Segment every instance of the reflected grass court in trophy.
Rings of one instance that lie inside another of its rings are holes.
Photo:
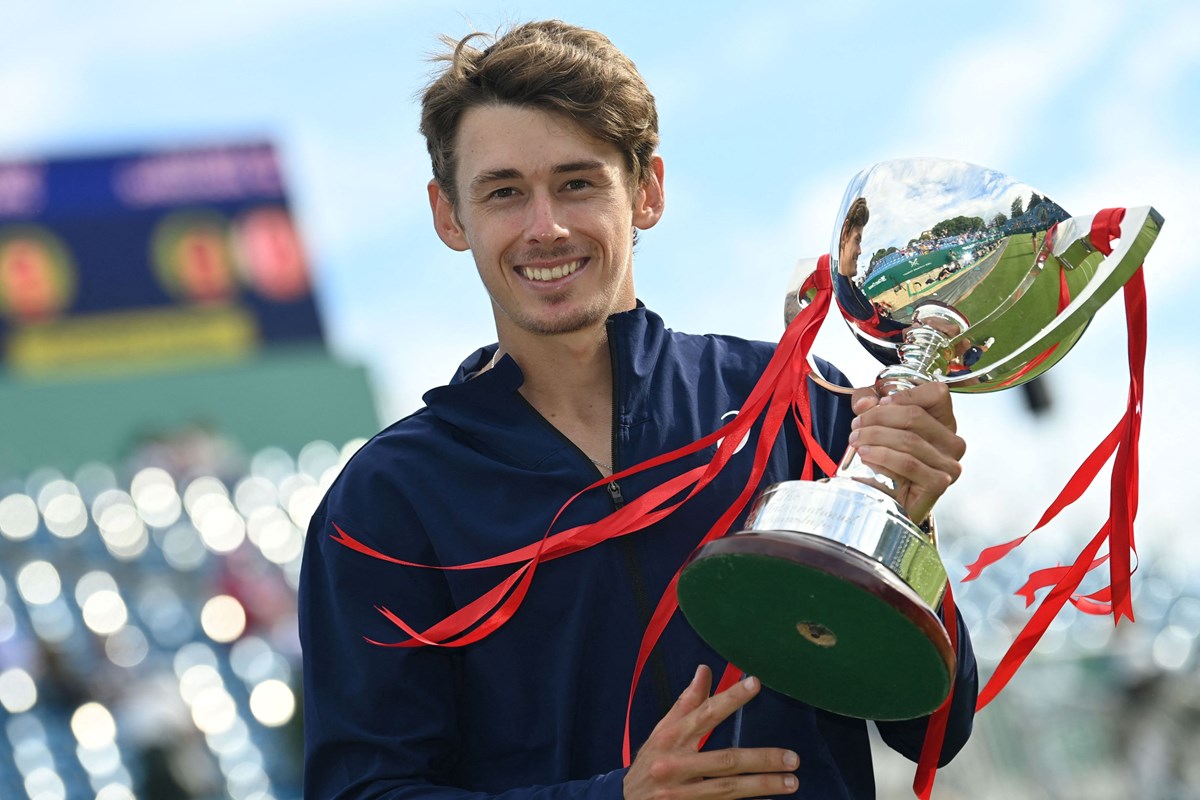
[[[883,162],[855,176],[845,193],[834,229],[828,269],[838,307],[858,339],[884,366],[874,386],[884,396],[936,379],[956,392],[989,392],[1011,388],[1039,376],[1060,360],[1079,338],[1098,309],[1134,275],[1155,240],[1164,219],[1151,207],[1110,210],[1074,218],[1045,194],[1000,173],[963,162],[924,158]],[[937,611],[947,584],[931,519],[918,526],[896,501],[896,481],[866,466],[851,447],[843,458],[836,476],[819,481],[788,481],[765,488],[753,502],[742,531],[705,545],[685,567],[678,586],[679,604],[691,625],[722,656],[769,687],[814,706],[848,716],[883,720],[913,718],[933,712],[948,696],[955,671],[955,652]],[[812,378],[833,391],[848,392],[814,374]],[[803,305],[805,298],[788,298],[792,310]]]

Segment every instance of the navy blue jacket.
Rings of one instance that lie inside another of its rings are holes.
[[[376,609],[384,606],[421,631],[495,586],[512,568],[446,571],[397,566],[354,551],[333,540],[334,526],[388,556],[424,564],[457,565],[512,551],[539,539],[564,501],[601,476],[585,455],[535,411],[518,391],[523,379],[518,365],[508,357],[473,379],[495,350],[484,347],[464,363],[452,383],[425,394],[426,407],[377,435],[353,457],[312,518],[299,588],[305,688],[306,799],[336,798],[609,798],[622,797],[621,747],[626,705],[636,654],[649,616],[675,571],[745,483],[754,447],[736,454],[715,483],[673,515],[648,529],[541,565],[520,611],[492,636],[463,648],[388,648],[366,641],[399,642],[408,638]],[[607,321],[614,368],[614,457],[618,470],[690,443],[718,428],[743,403],[773,352],[773,346],[726,337],[686,335],[667,330],[658,316],[641,307]],[[821,711],[766,690],[743,710],[739,746],[789,747],[801,755],[799,798],[871,798],[874,786],[866,723]],[[677,612],[643,674],[632,712],[632,741],[635,751],[691,679],[699,662],[720,673],[726,663],[703,643]],[[711,448],[683,461],[621,480],[614,491],[592,490],[567,508],[555,531],[594,521],[681,471],[711,459]],[[958,751],[970,732],[975,694],[975,663],[963,628],[955,706],[943,759]],[[815,388],[812,394],[818,437],[835,459],[844,450],[851,414],[845,399]],[[774,450],[763,485],[798,476],[805,452],[797,432],[788,427]],[[885,741],[912,759],[919,754],[926,722],[880,723]],[[732,722],[717,728],[706,748],[730,747]]]

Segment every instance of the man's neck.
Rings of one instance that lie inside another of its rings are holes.
[[[529,402],[549,417],[548,411],[560,413],[581,412],[595,403],[597,394],[606,404],[611,397],[612,371],[606,328],[602,325],[594,328],[556,336],[524,337],[519,341],[501,341],[500,350],[516,360],[524,376],[521,392]]]
[[[500,351],[509,355],[519,364],[525,380],[519,391],[533,407],[590,458],[606,464],[611,463],[612,410],[612,367],[606,327],[602,324],[591,329],[555,336],[527,337],[501,337]]]

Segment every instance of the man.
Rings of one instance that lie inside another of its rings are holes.
[[[877,339],[900,342],[907,326],[887,316],[881,316],[880,310],[864,293],[859,283],[854,282],[858,271],[857,263],[861,253],[862,237],[870,216],[866,198],[859,197],[852,202],[846,213],[839,238],[839,255],[837,272],[833,279],[833,291],[843,315],[864,332]]]
[[[635,232],[651,229],[664,213],[664,177],[653,98],[630,60],[598,34],[553,21],[519,26],[481,51],[468,38],[457,44],[446,68],[425,92],[422,123],[435,171],[428,190],[436,233],[450,248],[470,252],[492,302],[499,341],[467,358],[450,384],[425,394],[426,407],[379,434],[352,459],[312,519],[301,585],[301,625],[305,673],[307,798],[595,798],[804,796],[861,798],[874,796],[865,723],[821,712],[761,688],[753,677],[710,697],[711,674],[726,664],[675,614],[655,650],[629,714],[636,759],[624,770],[621,757],[626,704],[639,644],[653,608],[679,566],[747,480],[752,446],[732,458],[713,484],[674,514],[651,527],[539,565],[520,606],[502,627],[464,647],[415,646],[395,620],[432,636],[439,623],[492,589],[512,570],[486,561],[538,542],[544,534],[594,522],[713,456],[711,450],[586,491],[555,516],[573,495],[620,470],[681,447],[719,428],[723,416],[743,403],[773,352],[768,344],[674,333],[635,299],[632,263]],[[900,501],[920,521],[958,473],[963,448],[944,387],[930,385],[883,402],[861,392],[857,420],[839,397],[814,389],[815,433],[834,456],[853,438],[866,461],[910,481]],[[975,663],[966,645],[944,759],[956,752],[970,731]],[[790,427],[773,450],[764,484],[797,476],[805,456],[800,435]],[[913,758],[921,746],[924,720],[881,726],[884,736]],[[469,570],[400,566],[387,559],[440,567],[486,562]]]

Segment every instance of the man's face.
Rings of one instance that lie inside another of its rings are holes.
[[[857,262],[860,255],[863,230],[862,226],[853,227],[843,236],[841,244],[841,252],[839,260],[839,273],[847,277],[854,277],[857,272]]]
[[[454,208],[433,181],[428,188],[437,231],[445,243],[456,250],[470,249],[494,307],[499,333],[542,335],[568,333],[602,323],[607,316],[636,306],[632,273],[632,230],[655,225],[662,211],[661,161],[656,158],[654,179],[635,187],[619,150],[593,138],[570,119],[543,111],[508,104],[474,107],[463,116],[456,139],[458,200]]]

